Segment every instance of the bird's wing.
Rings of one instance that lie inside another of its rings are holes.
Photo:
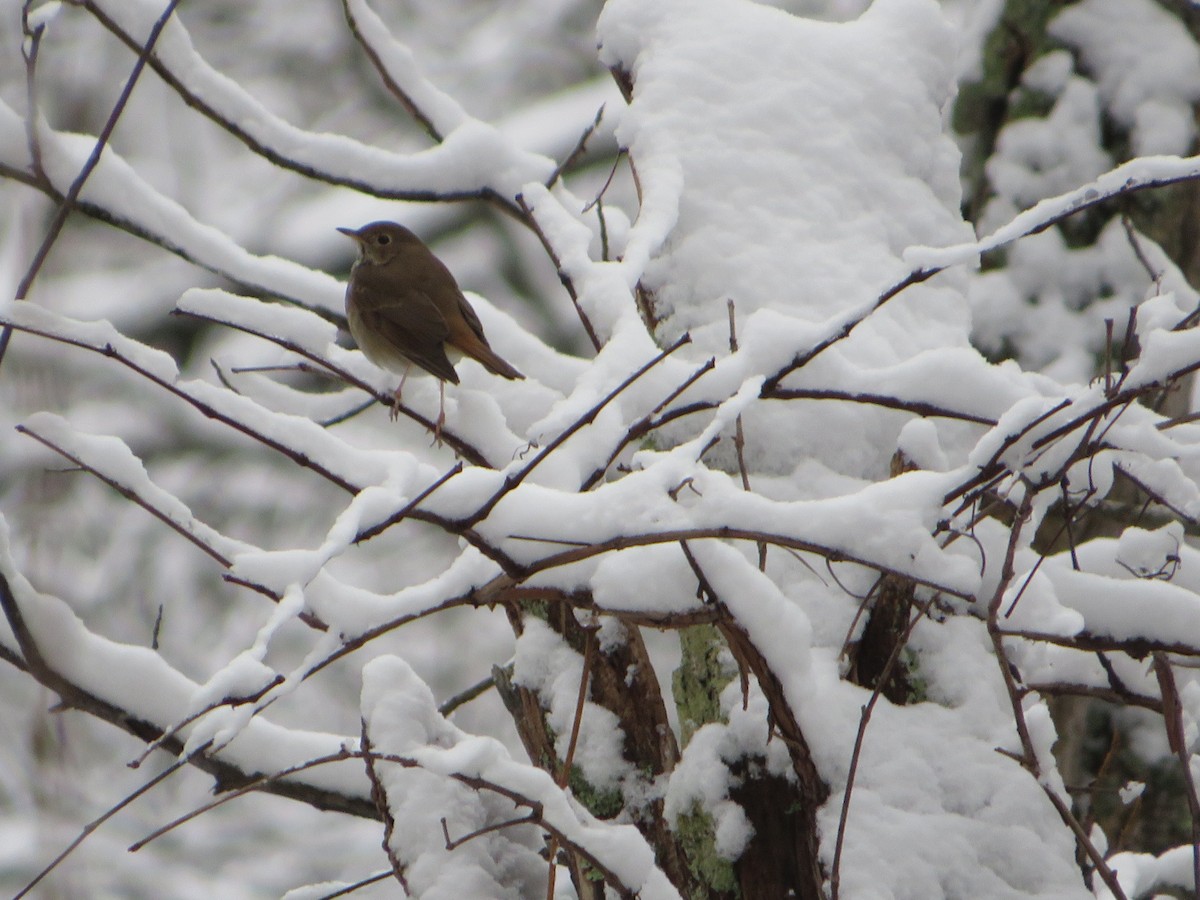
[[[473,308],[462,293],[459,292],[457,297],[459,310],[475,335],[486,345],[488,345],[487,339],[484,333],[482,322]]]
[[[365,325],[388,343],[400,354],[436,377],[457,384],[459,378],[445,351],[445,343],[450,336],[450,330],[442,314],[434,303],[426,294],[410,290],[405,292],[402,301],[380,291],[369,290],[357,290],[354,298]]]
[[[468,356],[479,362],[492,373],[508,379],[524,379],[523,375],[497,354],[491,347],[483,331],[482,325],[477,315],[466,299],[459,293],[459,308],[463,315],[459,318],[451,318],[448,323],[450,330],[448,342]]]

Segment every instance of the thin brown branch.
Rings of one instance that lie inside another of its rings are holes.
[[[1189,809],[1193,856],[1193,885],[1200,892],[1200,799],[1191,767],[1191,752],[1188,741],[1183,713],[1183,706],[1169,659],[1163,652],[1156,652],[1153,657],[1153,665],[1162,698],[1164,724],[1170,748],[1180,763],[1181,773],[1186,789],[1186,797]]]
[[[1003,596],[1015,576],[1015,556],[1021,541],[1022,532],[1032,514],[1035,492],[1030,484],[1025,484],[1025,494],[1017,511],[1009,536],[1005,557],[996,587],[987,607],[987,629],[993,648],[997,664],[1009,696],[1015,724],[1022,749],[1020,757],[1023,766],[1037,778],[1041,775],[1035,750],[1025,719],[1023,706],[1012,668],[1003,645],[1003,637],[999,624],[999,614]]]
[[[16,425],[15,430],[32,438],[44,446],[71,462],[81,470],[90,474],[125,498],[137,505],[198,548],[224,568],[230,568],[232,561],[193,531],[187,529],[184,525],[140,495],[131,487],[100,471],[84,460],[26,425]]]
[[[1142,695],[1126,690],[1119,690],[1088,685],[1063,682],[1029,682],[1023,686],[1022,695],[1033,693],[1050,696],[1076,696],[1094,699],[1121,706],[1134,706],[1158,713],[1162,713],[1162,704],[1159,698]]]
[[[604,183],[598,191],[594,199],[584,206],[580,212],[586,213],[594,206],[598,208],[602,206],[603,198],[612,184],[621,160],[628,152],[623,148],[619,148],[614,157],[613,163],[609,173]],[[603,216],[601,213],[600,220],[603,226]],[[606,252],[603,257],[606,261],[608,257]]]
[[[399,189],[382,187],[366,179],[326,170],[288,155],[284,150],[265,143],[254,135],[243,122],[229,118],[200,93],[191,89],[182,78],[155,56],[151,56],[148,63],[164,82],[189,106],[232,135],[253,152],[281,168],[292,171],[319,182],[346,187],[360,193],[385,199],[419,202],[449,202],[476,199],[485,201],[520,221],[525,221],[524,216],[511,200],[489,187],[442,191],[423,189]],[[140,49],[135,39],[116,22],[96,0],[76,0],[119,40],[132,49]]]
[[[544,184],[547,189],[552,188],[562,177],[565,173],[586,151],[587,143],[598,128],[602,120],[605,109],[603,103],[598,110],[593,120],[582,132],[574,147],[556,167],[554,171]]]
[[[1129,900],[1117,879],[1116,874],[1107,863],[1102,852],[1091,839],[1091,835],[1082,826],[1067,804],[1057,793],[1049,783],[1039,780],[1039,785],[1064,822],[1073,833],[1077,842],[1083,849],[1086,856],[1093,864],[1113,896],[1114,900]]]
[[[95,345],[82,340],[24,325],[9,322],[18,330],[96,353],[111,358],[187,403],[207,417],[220,422],[290,459],[297,464],[318,474],[348,493],[355,494],[361,488],[304,454],[292,448],[261,430],[227,415],[201,400],[189,394],[174,382],[163,379],[115,349],[111,344]]]
[[[161,33],[181,0],[168,0],[167,6],[151,28],[144,47],[138,47],[138,57],[122,90],[97,138],[90,155],[69,187],[48,227],[42,242],[16,290],[15,299],[21,301],[27,298],[29,290],[45,262],[87,180],[99,163],[102,154],[112,135],[136,84],[150,57]],[[0,332],[0,363],[2,363],[12,336],[12,327],[6,324]],[[35,141],[31,147],[34,163],[39,164]],[[32,103],[28,115],[36,116],[36,108]],[[37,125],[35,121],[29,128],[36,132]],[[41,32],[40,28],[35,39],[40,40]],[[34,89],[30,83],[31,98]],[[36,41],[33,49],[36,54]]]
[[[1022,699],[1023,693],[1017,682],[1019,676],[1004,647],[1004,633],[999,624],[999,613],[1003,597],[1015,574],[1015,557],[1024,527],[1031,517],[1036,492],[1032,484],[1024,482],[1025,492],[1011,528],[1005,558],[997,585],[988,605],[986,626],[1000,673],[1010,700],[1014,723],[1021,746],[1020,754],[1011,754],[1037,781],[1056,808],[1063,822],[1075,833],[1077,841],[1116,899],[1127,900],[1115,875],[1076,817],[1043,777],[1037,753],[1027,723]]]
[[[367,57],[388,90],[414,120],[416,120],[433,140],[439,143],[446,137],[437,127],[430,116],[423,111],[410,94],[395,79],[377,50],[366,39],[351,9],[349,2],[343,1],[342,6],[347,24],[351,33]]]
[[[398,511],[377,524],[361,530],[356,535],[353,540],[355,544],[367,541],[412,515],[422,502],[463,470],[461,462],[456,464],[431,484],[420,492],[411,501]]]
[[[1156,270],[1148,258],[1129,214],[1122,214],[1120,220],[1128,242],[1136,258],[1145,270],[1152,282],[1158,283],[1164,273]]]
[[[446,718],[459,708],[477,698],[496,686],[494,677],[490,675],[443,702],[438,708],[439,714]]]
[[[854,315],[846,320],[836,331],[822,339],[808,349],[796,355],[791,362],[766,380],[763,385],[762,393],[766,394],[776,390],[787,375],[806,365],[832,346],[848,337],[859,324],[909,287],[924,282],[943,269],[940,267],[928,269],[917,269],[882,292],[868,310]]]
[[[1025,629],[1003,628],[999,632],[1002,637],[1016,637],[1089,652],[1119,652],[1136,659],[1142,659],[1156,652],[1164,652],[1176,655],[1200,657],[1200,646],[1143,637],[1125,637],[1121,638],[1095,634],[1085,631],[1069,635]]]
[[[338,898],[347,896],[361,889],[386,880],[394,876],[391,869],[369,876],[336,891],[319,896],[316,900],[335,900]]]
[[[585,645],[582,668],[576,706],[567,750],[558,782],[561,789],[568,785],[578,742],[595,652],[595,628],[585,628]]]
[[[925,618],[938,595],[934,592],[911,617],[904,631],[896,642],[878,677],[867,703],[861,708],[860,719],[851,756],[839,817],[833,860],[830,872],[830,900],[839,900],[841,862],[851,800],[866,733],[874,709],[883,693],[884,688],[888,685],[918,622]],[[881,578],[873,589],[883,582]]]
[[[895,569],[889,565],[852,555],[843,550],[822,545],[789,535],[728,526],[712,526],[617,536],[585,547],[575,548],[545,557],[523,567],[522,577],[527,578],[536,573],[603,554],[633,547],[709,538],[762,542],[814,554],[838,562],[852,562],[883,573],[901,576],[945,594],[966,599],[974,599],[970,594],[950,585],[936,582],[929,578]]]
[[[421,415],[403,403],[398,403],[390,393],[381,393],[331,361],[322,357],[303,345],[247,324],[209,316],[190,311],[177,311],[173,314],[183,315],[229,328],[261,338],[312,362],[326,373],[369,394],[379,402],[392,407],[396,413],[402,414],[432,433],[437,426],[434,420]],[[473,464],[488,468],[495,468],[480,450],[449,428],[443,426],[440,431],[442,440],[460,456]]]
[[[1119,462],[1113,465],[1113,471],[1123,477],[1155,503],[1167,509],[1181,521],[1193,527],[1200,525],[1200,520],[1185,511],[1131,472]]]
[[[378,773],[373,754],[366,721],[363,719],[361,727],[361,754],[368,779],[371,785],[371,794],[384,824],[384,832],[382,846],[391,866],[394,877],[403,889],[406,896],[412,894],[405,875],[405,867],[394,851],[392,841],[395,829],[395,820],[391,812],[385,787]]]
[[[472,526],[485,519],[500,501],[523,482],[537,467],[583,427],[592,423],[602,410],[617,397],[648,372],[679,349],[690,342],[690,335],[684,334],[681,338],[655,356],[631,374],[539,451],[537,455],[514,474],[506,476],[502,485],[479,509],[465,520],[465,525]]]
[[[567,751],[556,779],[559,788],[564,789],[568,786],[578,743],[593,661],[595,640],[595,628],[586,628],[585,633],[585,643],[579,689]],[[548,846],[548,859],[547,900],[554,900],[557,869],[558,844],[557,839],[552,838]]]
[[[186,716],[164,730],[160,737],[148,743],[140,755],[128,764],[129,768],[138,769],[153,752],[163,748],[164,744],[180,733],[184,728],[214,711],[226,707],[233,708],[240,706],[257,703],[273,689],[284,683],[285,677],[277,672],[272,679],[250,694],[239,696],[225,696]]]
[[[976,489],[989,487],[1009,471],[1001,462],[1004,455],[1019,441],[1042,423],[1071,405],[1070,398],[1064,398],[1052,407],[1044,411],[1022,426],[1016,431],[1006,436],[987,463],[980,465],[978,474],[944,496],[943,503],[948,505],[960,498],[966,498],[961,509],[974,504],[973,493]]]
[[[748,493],[752,491],[745,455],[745,440],[743,418],[740,413],[735,420],[734,448],[743,490]],[[729,346],[731,354],[736,354],[738,350],[735,304],[733,298],[728,298],[727,307],[729,331]],[[767,556],[767,545],[760,542],[758,546],[758,566],[761,572],[766,570]]]
[[[584,482],[582,486],[583,492],[589,490],[599,483],[617,458],[630,443],[644,437],[663,425],[677,418],[706,410],[714,409],[719,405],[714,402],[692,404],[670,414],[663,414],[663,410],[704,375],[715,368],[716,362],[711,356],[686,379],[678,385],[651,411],[628,427],[622,438],[614,447],[605,463],[596,469]]]
[[[24,0],[21,13],[22,32],[25,38],[22,44],[21,50],[25,66],[26,98],[26,138],[29,151],[32,171],[40,178],[45,178],[40,139],[36,128],[42,117],[36,89],[36,74],[41,42],[46,30],[46,23],[42,22],[35,27],[30,26],[29,16],[34,0]]]
[[[843,391],[831,389],[775,388],[768,391],[764,388],[762,399],[785,400],[829,400],[872,405],[909,412],[922,417],[947,418],[992,427],[996,425],[996,419],[968,411],[954,410],[931,402],[866,392]]]
[[[108,722],[144,741],[154,741],[163,735],[165,729],[144,719],[135,711],[127,710],[75,683],[52,667],[42,654],[5,576],[0,572],[0,606],[18,643],[25,670],[38,682],[59,696],[63,705]],[[374,806],[366,798],[344,794],[328,788],[295,780],[289,780],[264,785],[261,790],[308,804],[318,809],[338,811],[366,818],[375,818]],[[221,758],[197,753],[186,760],[214,778],[219,789],[231,789],[254,781],[256,776]],[[178,757],[184,753],[184,743],[176,737],[163,742],[163,750]]]
[[[237,787],[223,792],[219,797],[190,811],[155,830],[129,847],[129,852],[136,852],[158,838],[205,813],[245,795],[258,792],[272,792],[271,788],[298,774],[324,765],[361,758],[362,754],[344,747],[337,752],[314,758],[271,774],[258,774]],[[379,819],[378,812],[372,803],[372,814],[369,818]]]
[[[20,900],[56,868],[106,821],[125,808],[186,765],[197,755],[206,751],[210,744],[205,744],[187,757],[180,758],[106,810],[100,815],[82,827],[78,835],[28,883],[14,896],[13,900]]]
[[[452,838],[449,833],[448,821],[445,817],[440,820],[444,837],[446,850],[451,851],[483,835],[521,824],[538,824],[542,816],[540,805],[527,815],[491,824],[475,830],[459,838]]]
[[[563,268],[561,259],[547,235],[538,222],[536,216],[528,205],[523,195],[518,195],[516,201],[523,214],[525,222],[539,240],[555,268],[560,280],[569,296],[582,326],[594,350],[598,353],[603,345],[588,316],[581,306],[579,296],[572,279]]]

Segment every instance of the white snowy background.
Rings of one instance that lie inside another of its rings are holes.
[[[965,221],[967,138],[950,125],[958,89],[980,77],[999,2],[805,0],[785,9],[738,0],[611,0],[607,4],[362,2],[185,3],[167,26],[102,159],[26,301],[11,301],[61,196],[84,164],[132,65],[162,5],[148,0],[32,5],[26,24],[41,31],[30,111],[20,8],[0,14],[0,319],[16,327],[0,370],[0,567],[27,635],[0,625],[0,891],[17,892],[97,817],[175,761],[142,741],[80,712],[49,711],[57,696],[16,665],[34,641],[47,667],[71,685],[240,772],[272,773],[357,746],[365,729],[377,754],[374,775],[396,822],[388,839],[413,897],[545,897],[544,830],[644,899],[679,896],[633,821],[652,799],[671,823],[698,809],[711,818],[717,855],[735,861],[754,838],[729,768],[744,757],[794,781],[788,748],[768,731],[768,692],[731,674],[718,719],[695,731],[673,771],[652,779],[623,757],[614,714],[589,702],[573,758],[587,784],[620,797],[623,815],[601,821],[529,759],[494,689],[442,716],[437,706],[511,662],[513,682],[536,693],[565,757],[586,660],[535,616],[516,637],[501,607],[519,595],[588,597],[600,652],[623,639],[617,622],[644,623],[669,717],[679,624],[721,611],[767,663],[830,796],[816,813],[821,864],[843,898],[1081,898],[1116,894],[1110,878],[1082,875],[1047,696],[1029,685],[1123,691],[1161,709],[1132,730],[1146,759],[1195,758],[1200,691],[1200,557],[1184,542],[1200,516],[1200,428],[1155,407],[1158,390],[1200,365],[1196,292],[1165,250],[1114,216],[1087,243],[1048,223],[1138,187],[1194,178],[1200,50],[1179,17],[1150,0],[1081,0],[1050,23],[1056,45],[1022,75],[1047,112],[1006,125],[986,163],[987,202]],[[209,800],[213,777],[186,765],[103,823],[33,892],[36,897],[319,897],[389,868],[380,822],[259,793],[234,799],[128,853],[127,847]],[[437,383],[414,378],[398,423],[383,404],[395,386],[337,331],[351,247],[334,229],[387,217],[424,235],[466,288],[496,350],[530,377],[507,383],[466,362],[447,396],[446,443],[431,443]],[[848,681],[842,649],[880,572],[914,585],[921,617],[904,652],[924,689],[919,703],[875,702],[858,757],[854,745],[871,691]],[[1155,499],[1153,518],[1044,557],[1033,534],[1065,496],[1080,511],[1102,503],[1123,477]],[[1194,885],[1190,845],[1159,854],[1124,852],[1107,860],[1126,897]],[[327,763],[297,776],[314,789],[369,807],[372,785],[358,758]],[[541,823],[497,829],[448,851],[444,839],[515,818],[513,794],[540,804]],[[1102,378],[1108,319],[1120,346],[1134,307],[1139,357]],[[354,30],[425,121],[418,124],[380,78]],[[1117,158],[1100,141],[1101,121],[1122,129],[1128,153]],[[404,896],[391,877],[354,896]],[[976,515],[999,497],[1017,519]],[[1115,836],[1081,825],[1096,854]],[[604,107],[581,157],[557,176]],[[630,77],[629,103],[606,68]],[[562,869],[556,895],[575,896]]]

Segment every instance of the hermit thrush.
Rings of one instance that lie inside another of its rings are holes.
[[[479,319],[448,269],[416,235],[397,223],[374,222],[358,229],[337,228],[359,244],[359,257],[353,265],[346,294],[346,310],[350,332],[364,355],[378,366],[401,375],[401,382],[395,392],[392,418],[396,417],[404,382],[413,364],[440,379],[441,402],[436,431],[444,422],[444,382],[460,383],[447,351],[475,359],[491,372],[508,379],[523,379],[523,375],[491,349]]]

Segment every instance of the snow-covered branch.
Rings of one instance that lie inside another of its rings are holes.
[[[983,129],[962,146],[986,154],[961,173],[946,106],[972,94],[947,51],[966,33],[929,0],[879,0],[854,21],[812,21],[744,0],[608,0],[597,24],[599,63],[617,75],[625,102],[599,107],[590,22],[571,75],[540,4],[476,22],[448,4],[394,23],[365,0],[325,9],[295,3],[296,28],[271,29],[270,14],[243,6],[162,16],[161,0],[79,0],[60,12],[26,10],[25,113],[0,103],[0,189],[15,191],[16,237],[0,231],[0,270],[46,197],[145,239],[112,243],[113,229],[52,230],[35,292],[0,312],[14,336],[1,376],[18,439],[3,462],[0,655],[13,677],[139,739],[145,752],[212,775],[224,797],[152,814],[138,865],[176,828],[261,815],[239,796],[265,791],[364,822],[287,849],[298,866],[271,886],[394,879],[409,896],[855,899],[880,893],[1119,898],[1200,876],[1200,853],[1130,854],[1135,828],[1102,809],[1122,747],[1166,748],[1154,765],[1184,772],[1178,847],[1200,834],[1200,796],[1191,777],[1200,645],[1200,430],[1189,404],[1200,348],[1187,256],[1133,205],[1200,176],[1182,144],[1200,94],[1200,49],[1169,12],[1140,10],[1168,59],[1195,62],[1183,95],[1143,97],[1161,78],[1108,65],[1091,3],[1056,11],[1050,50],[1003,97],[1036,89],[1053,112]],[[390,217],[423,234],[468,292],[464,322],[526,376],[503,381],[468,358],[445,385],[415,372],[403,388],[346,342],[343,296],[349,254],[330,229]],[[70,81],[46,56],[64,25],[101,39],[127,72],[131,49],[160,77],[126,93],[99,141],[51,124],[72,120],[50,97]],[[1105,720],[1114,743],[1100,772],[1066,759],[1076,735],[1063,707],[1099,701],[1133,712]],[[398,105],[433,145],[411,152],[351,134],[390,134]],[[575,165],[610,126],[620,149],[613,167]],[[1149,154],[1127,161],[1095,141],[1124,127]],[[298,88],[294,72],[328,84],[333,103]],[[120,818],[110,813],[82,832],[92,848]],[[522,109],[523,125],[477,117],[502,108]],[[180,258],[218,275],[216,288]],[[59,460],[90,476],[62,478]]]

